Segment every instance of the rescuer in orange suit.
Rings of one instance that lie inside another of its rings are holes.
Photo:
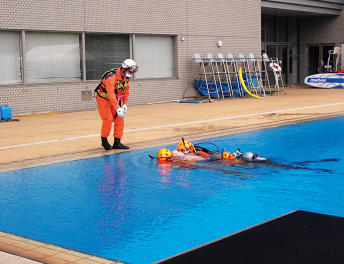
[[[97,95],[97,101],[100,117],[103,119],[101,133],[101,144],[105,150],[118,149],[129,149],[129,147],[124,145],[120,142],[123,135],[124,127],[124,115],[127,111],[128,107],[127,108],[129,93],[129,80],[138,69],[137,63],[130,59],[126,59],[119,68],[107,71],[102,77],[101,83],[97,87],[95,91]],[[112,123],[114,123],[114,142],[113,146],[110,145],[107,139],[111,131]]]

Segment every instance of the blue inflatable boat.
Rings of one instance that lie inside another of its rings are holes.
[[[323,88],[327,89],[332,88],[344,88],[344,73],[319,73],[321,74],[310,75],[312,76],[307,76],[304,81],[304,83],[313,87],[318,88]]]

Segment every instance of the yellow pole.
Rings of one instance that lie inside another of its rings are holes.
[[[246,87],[245,83],[243,79],[242,73],[242,69],[240,66],[239,71],[239,77],[242,85],[246,92],[250,95],[255,98],[260,99],[260,97],[251,93]]]

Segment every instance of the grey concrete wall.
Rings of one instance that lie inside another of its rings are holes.
[[[267,9],[286,10],[291,11],[312,13],[326,15],[339,15],[342,9],[344,4],[344,0],[330,0],[332,1],[326,0],[262,0],[261,3],[262,8]]]
[[[193,69],[198,66],[192,63],[192,54],[199,53],[203,56],[207,53],[221,53],[225,54],[252,53],[260,57],[261,43],[261,2],[256,0],[216,0],[212,1],[202,0],[196,1],[188,0],[160,1],[145,0],[141,1],[137,0],[118,1],[108,0],[101,1],[95,0],[38,0],[34,1],[20,0],[0,0],[1,15],[0,24],[0,30],[52,31],[57,32],[87,32],[142,34],[164,34],[177,36],[178,72],[178,78],[162,79],[130,80],[131,95],[128,101],[130,105],[142,104],[173,100],[180,100],[187,87],[190,95],[195,94],[192,80],[197,74]],[[66,112],[96,109],[95,99],[88,101],[81,101],[81,91],[93,90],[97,83],[93,82],[79,83],[36,85],[0,85],[0,105],[7,104],[12,106],[14,114],[49,112]],[[216,44],[218,40],[223,41],[223,47],[219,48]],[[186,37],[183,42],[180,37]]]

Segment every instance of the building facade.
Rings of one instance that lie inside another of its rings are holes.
[[[288,84],[300,84],[314,67],[314,56],[318,50],[320,59],[330,47],[340,46],[344,41],[344,37],[340,30],[344,22],[343,8],[344,0],[327,1],[303,0],[234,0],[198,1],[184,0],[166,1],[130,0],[123,2],[112,0],[99,1],[91,0],[0,0],[0,105],[12,105],[13,114],[24,114],[48,112],[66,112],[92,110],[97,108],[93,92],[100,80],[102,73],[109,69],[119,67],[123,60],[130,57],[136,61],[139,66],[139,70],[130,82],[130,92],[129,105],[134,105],[169,101],[181,99],[186,90],[191,94],[195,93],[193,80],[197,75],[197,66],[193,61],[193,54],[198,53],[204,57],[206,53],[219,54],[253,53],[257,57],[264,51],[271,57],[278,57],[282,64],[284,81]],[[223,45],[219,48],[218,41],[222,41]]]
[[[1,0],[0,39],[0,68],[3,73],[0,77],[0,105],[6,104],[11,105],[14,114],[21,114],[47,112],[64,112],[96,109],[96,103],[92,92],[99,82],[103,71],[120,66],[124,59],[130,57],[136,61],[139,66],[139,70],[134,79],[130,81],[130,93],[129,104],[134,105],[181,99],[182,95],[194,77],[191,71],[193,53],[199,53],[203,55],[207,52],[214,53],[223,52],[260,54],[260,23],[261,11],[260,2],[255,0],[205,1],[176,0],[172,1],[145,1],[130,0],[123,2],[115,0],[98,1],[94,0],[39,0],[35,1],[19,0],[14,1]],[[246,17],[250,17],[250,23],[242,23]],[[218,39],[224,43],[220,49],[217,44]]]
[[[320,65],[321,60],[325,65],[330,56],[330,64],[335,68],[334,55],[329,56],[328,51],[332,50],[336,47],[341,47],[344,42],[343,24],[344,26],[343,0],[336,0],[332,1],[322,0],[261,0],[262,14],[262,52],[266,52],[271,57],[277,57],[282,65],[283,79],[288,85],[298,84],[302,84],[305,77],[322,71]],[[341,67],[340,63],[337,67]]]

